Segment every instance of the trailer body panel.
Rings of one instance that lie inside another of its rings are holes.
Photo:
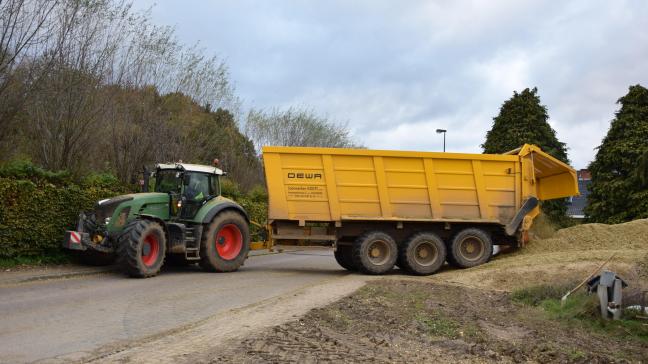
[[[379,221],[465,222],[508,224],[526,201],[532,197],[542,200],[578,195],[577,179],[575,170],[531,145],[526,145],[516,150],[503,154],[472,154],[299,147],[263,147],[263,155],[269,198],[269,220],[285,220],[298,221],[302,227],[307,222],[333,222],[365,220]]]

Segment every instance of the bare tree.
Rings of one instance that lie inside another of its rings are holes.
[[[236,122],[222,124],[211,110],[226,109],[236,120],[240,112],[240,101],[235,95],[226,64],[216,56],[209,56],[197,45],[187,47],[177,41],[173,28],[151,24],[150,12],[135,12],[129,0],[0,0],[0,52],[0,115],[0,139],[4,137],[11,120],[20,120],[12,124],[20,148],[35,161],[49,169],[65,169],[75,172],[98,169],[114,171],[122,181],[131,181],[143,164],[181,159],[202,161],[209,155],[220,157],[242,176],[249,172],[253,176],[258,165],[252,144],[239,133]],[[196,145],[204,145],[205,150],[200,150]]]
[[[92,147],[96,136],[93,132],[102,116],[109,101],[105,92],[106,78],[117,48],[123,39],[118,32],[113,31],[127,26],[129,21],[128,12],[129,5],[120,4],[116,5],[103,1],[73,2],[71,6],[62,8],[56,15],[59,22],[72,24],[66,36],[58,36],[59,45],[53,60],[54,70],[41,77],[39,89],[30,100],[31,106],[25,110],[30,120],[33,133],[35,155],[42,165],[50,169],[69,169],[77,172],[90,154],[88,149]]]
[[[359,147],[353,140],[350,132],[345,124],[337,124],[316,115],[310,110],[291,107],[285,110],[274,109],[268,113],[252,109],[248,114],[245,129],[248,136],[253,139],[258,151],[264,145],[336,147],[340,148]]]
[[[41,62],[36,64],[32,61],[34,55],[50,54],[55,50],[56,42],[51,42],[49,35],[56,32],[65,34],[67,24],[56,22],[52,16],[60,6],[61,2],[57,0],[0,0],[0,142],[4,142],[12,133],[11,128],[16,117],[30,93],[38,83],[38,72],[46,71],[48,62]]]

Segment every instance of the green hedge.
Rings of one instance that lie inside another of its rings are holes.
[[[75,225],[80,211],[90,210],[98,200],[125,193],[125,188],[117,189],[98,186],[69,183],[63,186],[54,184],[44,180],[35,181],[22,179],[0,178],[0,253],[0,257],[4,258],[41,255],[49,251],[58,249],[64,236],[65,230],[72,229]]]

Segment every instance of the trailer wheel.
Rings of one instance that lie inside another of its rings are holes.
[[[249,227],[246,220],[241,214],[234,211],[225,211],[218,214],[212,221],[202,239],[201,246],[201,257],[200,264],[203,269],[214,272],[227,272],[236,271],[244,262],[247,257],[250,246],[250,236]]]
[[[493,250],[493,245],[490,236],[483,230],[475,228],[468,228],[461,231],[454,237],[450,247],[449,262],[460,268],[468,268],[480,265],[486,262],[491,258]]]
[[[446,248],[444,243],[435,233],[423,232],[413,236],[400,246],[399,253],[399,258],[400,266],[409,273],[417,275],[429,275],[434,273],[439,270],[445,261],[446,257]]]
[[[342,245],[343,246],[338,245],[334,253],[335,258],[338,264],[342,267],[350,271],[357,271],[357,269],[353,262],[352,255],[352,246]]]
[[[373,231],[364,234],[355,241],[352,247],[352,259],[355,266],[364,273],[377,275],[385,273],[393,268],[397,258],[397,246],[393,238],[389,235],[383,232],[377,231]]]
[[[164,231],[158,222],[137,219],[133,221],[126,226],[119,240],[117,249],[119,262],[126,273],[132,277],[145,278],[157,275],[163,265],[166,251],[166,239]]]

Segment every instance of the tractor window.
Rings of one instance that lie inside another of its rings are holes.
[[[185,187],[184,191],[184,195],[188,200],[195,201],[200,201],[206,199],[210,194],[209,187],[209,175],[202,173],[190,173],[185,175],[185,179],[184,183]]]
[[[181,182],[180,176],[181,176],[180,172],[175,170],[159,170],[156,174],[155,183],[155,191],[164,193],[175,192],[180,192],[181,188],[180,182]]]

